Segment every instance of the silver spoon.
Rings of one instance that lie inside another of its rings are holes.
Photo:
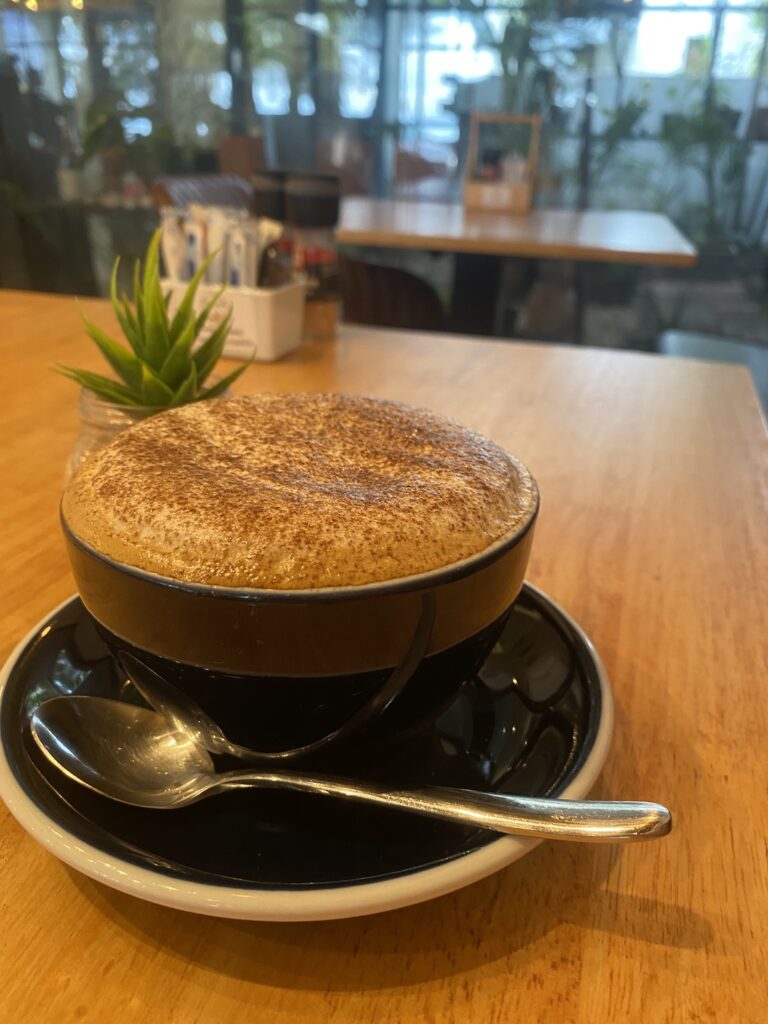
[[[180,807],[228,789],[257,787],[286,788],[387,806],[514,835],[599,842],[620,842],[653,838],[667,833],[672,826],[669,810],[655,803],[579,801],[531,798],[435,787],[398,791],[380,785],[295,772],[242,770],[218,773],[209,755],[190,734],[158,713],[126,703],[97,697],[68,696],[54,698],[41,704],[31,717],[31,733],[46,758],[69,778],[109,798],[142,807],[163,808]]]

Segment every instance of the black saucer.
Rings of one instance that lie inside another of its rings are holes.
[[[126,697],[124,680],[78,598],[73,598],[45,622],[10,664],[0,707],[0,729],[4,758],[26,804],[33,805],[52,824],[112,858],[181,880],[238,889],[301,890],[345,886],[394,878],[459,859],[499,840],[496,834],[395,812],[284,791],[240,791],[172,811],[143,810],[111,802],[65,779],[40,756],[29,734],[28,719],[35,707],[52,696],[71,693]],[[600,673],[589,645],[569,620],[538,591],[524,587],[503,634],[478,676],[468,680],[449,709],[435,722],[396,772],[391,769],[385,778],[406,786],[430,783],[535,795],[557,795],[578,775],[595,745],[602,705]],[[371,765],[371,777],[383,778]]]

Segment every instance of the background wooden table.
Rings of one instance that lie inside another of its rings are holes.
[[[617,715],[613,748],[595,796],[662,799],[676,811],[675,831],[662,842],[623,848],[546,844],[498,875],[433,902],[371,918],[301,925],[219,921],[149,905],[77,875],[32,842],[3,808],[0,817],[0,1020],[53,1024],[94,1021],[176,1024],[293,1021],[465,1024],[504,1022],[765,1022],[768,997],[764,957],[768,942],[768,876],[766,854],[768,597],[766,439],[753,391],[743,369],[641,355],[354,330],[334,344],[307,346],[284,364],[252,367],[239,390],[342,389],[403,399],[458,417],[519,454],[537,475],[544,499],[529,577],[560,601],[593,636],[614,685]],[[77,431],[76,390],[47,369],[56,360],[97,367],[98,359],[85,343],[72,300],[0,292],[0,407],[2,418],[2,657],[53,606],[74,591],[56,521],[63,463]],[[112,320],[105,304],[90,301],[85,308],[106,325]]]
[[[501,287],[501,256],[540,260],[576,260],[574,271],[575,302],[573,340],[582,341],[585,296],[584,269],[587,262],[650,265],[682,268],[695,266],[698,256],[695,248],[664,214],[639,211],[598,211],[536,210],[525,216],[465,209],[460,203],[413,202],[350,196],[343,201],[337,237],[340,244],[386,248],[442,251],[455,254],[449,320],[450,329],[461,333],[490,335],[496,333],[496,313]]]
[[[514,216],[498,212],[468,211],[459,203],[412,202],[349,196],[343,201],[337,235],[338,243],[380,247],[424,249],[460,253],[476,253],[548,259],[630,263],[686,267],[696,265],[696,249],[664,214],[639,211],[591,211],[535,210],[526,216]]]

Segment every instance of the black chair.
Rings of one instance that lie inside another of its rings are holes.
[[[351,259],[342,255],[340,259],[340,282],[345,321],[368,325],[419,330],[436,331],[445,328],[445,314],[439,298],[432,286],[412,273],[396,268]]]

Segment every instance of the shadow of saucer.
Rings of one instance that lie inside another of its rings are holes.
[[[160,949],[176,963],[181,974],[190,963],[205,971],[287,990],[358,991],[415,985],[481,968],[508,972],[540,954],[539,940],[563,924],[616,934],[650,943],[693,949],[708,945],[713,931],[707,919],[682,907],[646,897],[625,895],[610,888],[610,877],[625,854],[617,847],[546,843],[500,873],[457,892],[426,903],[378,915],[328,922],[294,923],[245,922],[202,917],[150,904],[107,888],[70,870],[73,882],[103,915],[149,948],[148,957]],[[643,856],[643,847],[633,849],[631,856]]]

